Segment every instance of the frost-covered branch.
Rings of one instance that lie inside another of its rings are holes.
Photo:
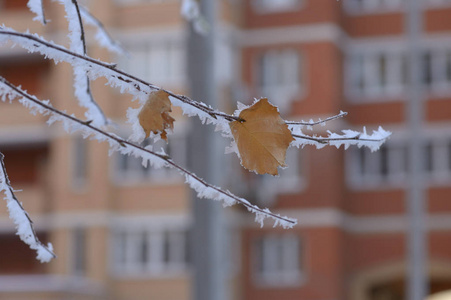
[[[240,120],[240,118],[215,110],[209,106],[201,102],[196,101],[184,95],[179,95],[155,85],[147,82],[126,72],[116,68],[116,64],[111,64],[94,59],[88,56],[83,56],[53,42],[49,42],[35,34],[24,33],[20,33],[8,28],[0,27],[0,42],[10,40],[33,53],[36,52],[40,53],[47,58],[52,59],[56,62],[67,62],[74,66],[78,65],[82,65],[87,69],[89,78],[93,81],[99,77],[104,77],[108,79],[108,84],[113,87],[119,87],[122,93],[127,92],[134,96],[138,99],[144,101],[151,91],[163,90],[170,95],[172,104],[181,107],[188,116],[196,115],[204,122],[217,124],[217,118],[224,119],[228,121]]]
[[[361,132],[350,130],[344,130],[342,135],[328,131],[328,137],[314,136],[309,136],[304,134],[299,129],[299,133],[292,133],[292,135],[296,140],[291,143],[291,146],[301,147],[308,144],[315,145],[318,149],[328,145],[334,146],[338,148],[343,145],[346,150],[351,145],[357,145],[359,148],[363,146],[367,147],[374,151],[378,150],[381,146],[391,134],[391,132],[387,131],[380,127],[371,134],[367,134],[365,126]]]
[[[207,182],[193,173],[178,165],[168,156],[164,153],[159,153],[152,151],[152,146],[142,147],[137,145],[118,136],[113,133],[107,132],[93,125],[89,122],[82,121],[73,116],[58,110],[51,106],[49,101],[40,101],[35,96],[31,96],[21,89],[11,84],[7,80],[0,76],[0,93],[3,101],[19,98],[19,102],[30,109],[32,113],[38,113],[50,116],[47,123],[51,124],[56,121],[61,121],[68,132],[82,131],[84,138],[90,137],[100,142],[107,141],[110,146],[110,153],[115,151],[125,155],[131,155],[142,158],[143,165],[147,167],[149,163],[154,167],[167,167],[174,168],[185,177],[186,181],[197,193],[199,198],[207,198],[215,200],[222,200],[224,206],[230,206],[238,203],[246,207],[251,212],[256,214],[256,221],[263,225],[264,218],[273,218],[275,226],[279,225],[285,228],[290,228],[297,224],[296,220],[273,213],[266,209],[262,209],[252,204],[246,200]]]
[[[45,17],[44,9],[43,4],[43,0],[29,0],[27,4],[28,7],[32,13],[36,14],[36,16],[32,19],[35,20],[40,21],[43,25],[47,24],[47,21]]]
[[[329,117],[323,120],[320,119],[317,121],[310,120],[309,122],[301,121],[286,121],[286,124],[290,126],[296,125],[305,126],[312,126],[321,124],[323,126],[329,121],[335,120],[343,117],[347,115],[349,113],[341,111],[340,112],[340,113],[336,115]]]
[[[4,162],[4,155],[0,151],[0,190],[5,194],[4,200],[6,200],[10,218],[12,219],[16,226],[17,233],[22,241],[29,245],[31,249],[36,250],[37,254],[37,259],[43,262],[47,262],[56,257],[53,251],[53,247],[49,242],[47,246],[39,241],[33,226],[33,222],[15,195],[6,171],[6,168]]]
[[[96,17],[92,15],[86,7],[79,5],[80,12],[82,17],[86,24],[90,25],[96,28],[95,38],[99,44],[101,46],[107,49],[112,52],[122,55],[126,55],[128,53],[122,47],[118,41],[112,38],[110,34],[107,31],[104,26]]]
[[[107,118],[102,110],[94,98],[92,94],[90,80],[88,76],[88,70],[81,65],[73,65],[74,83],[74,88],[75,94],[81,106],[87,108],[87,111],[85,115],[87,119],[92,121],[97,126],[103,126],[109,123]],[[60,3],[64,5],[68,21],[70,44],[70,50],[79,54],[83,54],[83,56],[87,56],[87,50],[85,32],[79,6],[77,0],[59,0]]]

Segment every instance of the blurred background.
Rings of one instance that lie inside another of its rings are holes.
[[[409,299],[406,285],[413,270],[409,236],[417,235],[425,248],[417,263],[424,266],[426,293],[431,295],[451,288],[451,0],[422,0],[422,34],[418,40],[421,89],[422,117],[416,120],[421,127],[413,136],[421,144],[420,201],[424,205],[419,218],[426,234],[411,232],[409,171],[412,164],[408,149],[412,139],[408,109],[411,98],[409,51],[413,45],[407,36],[406,15],[409,0],[218,0],[217,15],[211,29],[215,61],[210,70],[214,83],[215,106],[231,114],[236,108],[236,101],[251,105],[253,98],[267,97],[278,106],[283,118],[296,121],[324,118],[346,110],[349,116],[304,132],[314,134],[366,127],[369,132],[380,125],[394,134],[378,153],[352,147],[346,151],[334,147],[289,149],[286,168],[279,178],[256,176],[242,169],[235,154],[223,155],[222,148],[215,158],[221,162],[213,181],[256,204],[298,219],[299,224],[291,230],[274,229],[269,221],[262,229],[254,220],[254,216],[241,207],[216,210],[220,261],[209,270],[196,266],[195,254],[211,246],[194,239],[198,215],[193,207],[192,194],[181,176],[169,169],[144,169],[139,160],[115,154],[109,157],[107,145],[65,134],[58,126],[47,127],[45,117],[32,115],[18,103],[0,103],[0,146],[13,187],[34,221],[40,238],[53,244],[58,258],[45,265],[35,260],[35,253],[19,240],[4,205],[0,205],[0,299],[100,299],[207,300],[197,296],[195,283],[200,271],[213,272],[221,281],[216,295],[208,300],[267,300],[271,299],[334,300],[394,300]],[[111,54],[93,42],[94,28],[87,27],[89,56],[118,62],[120,68],[146,80],[178,93],[192,93],[194,75],[188,68],[196,57],[189,26],[180,15],[180,2],[171,0],[98,0],[82,1],[129,53],[129,57]],[[0,48],[0,75],[57,107],[83,118],[84,111],[78,107],[73,95],[72,70],[66,63],[56,65],[40,56],[28,54],[20,48]],[[25,0],[2,0],[0,4],[0,22],[19,31],[30,30],[58,43],[68,45],[66,20],[60,4],[44,0],[48,26],[33,21]],[[200,122],[185,117],[174,107],[175,127],[168,144],[159,143],[179,164],[190,166],[193,157],[205,155],[193,150],[191,134]],[[106,86],[103,78],[93,81],[94,95],[108,116],[118,123],[117,131],[126,136],[132,132],[125,122],[126,108],[138,106],[129,96]]]

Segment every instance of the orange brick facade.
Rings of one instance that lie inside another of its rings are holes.
[[[280,178],[268,179],[234,170],[228,171],[230,190],[238,190],[251,201],[282,214],[298,218],[299,224],[292,230],[273,229],[269,222],[261,229],[244,209],[225,209],[231,216],[226,223],[230,233],[228,267],[229,300],[295,300],[405,300],[408,219],[406,213],[407,171],[405,147],[409,129],[406,124],[407,95],[403,81],[402,55],[406,55],[403,7],[358,10],[359,5],[369,0],[281,0],[277,1],[253,0],[221,1],[219,38],[229,53],[221,57],[221,72],[232,65],[230,74],[221,79],[222,106],[234,110],[237,100],[249,105],[253,98],[266,97],[275,104],[280,100],[282,117],[288,120],[315,120],[336,114],[341,110],[349,113],[346,117],[304,132],[324,135],[346,129],[360,130],[366,125],[369,133],[380,125],[394,133],[383,151],[368,153],[352,147],[348,150],[328,146],[319,150],[312,146],[297,150],[293,164]],[[47,127],[43,116],[32,116],[16,103],[0,103],[0,149],[5,155],[11,179],[27,209],[36,220],[38,234],[55,245],[59,258],[48,265],[40,265],[14,235],[4,208],[0,214],[1,257],[11,257],[10,261],[0,263],[0,299],[133,299],[176,300],[192,298],[192,271],[189,260],[178,249],[185,249],[191,222],[190,191],[179,178],[156,179],[133,162],[113,155],[109,159],[107,145],[89,141],[84,143],[54,127]],[[443,49],[440,63],[431,63],[434,67],[450,64],[440,72],[439,93],[431,83],[426,92],[424,133],[421,137],[430,148],[430,155],[424,160],[431,170],[425,171],[428,235],[430,293],[451,289],[451,47],[450,4],[425,5],[425,45],[432,46],[431,55]],[[102,0],[89,2],[90,9],[132,53],[142,60],[137,64],[106,52],[93,44],[88,45],[91,55],[106,60],[120,60],[119,66],[149,75],[150,61],[180,62],[185,55],[186,27],[180,15],[178,2]],[[55,66],[39,57],[7,49],[0,53],[0,75],[82,118],[83,112],[72,98],[71,69],[66,65]],[[64,33],[67,25],[60,7],[46,2],[52,22],[44,29],[31,22],[33,15],[26,10],[24,1],[0,1],[0,18],[19,31],[28,26],[65,44]],[[104,79],[92,83],[100,105],[123,129],[127,107],[136,106],[129,97],[104,87]],[[400,65],[397,79],[404,90],[393,92],[384,72],[394,65]],[[160,84],[179,93],[187,92],[187,76]],[[351,81],[350,65],[359,60],[364,71]],[[189,123],[175,107],[176,123],[185,127],[182,136],[189,131]],[[12,288],[1,284],[15,278],[30,289]],[[238,161],[234,156],[229,163],[238,169]],[[62,287],[51,284],[57,279]],[[184,64],[177,72],[185,73]]]

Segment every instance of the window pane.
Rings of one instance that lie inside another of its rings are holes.
[[[73,249],[74,253],[73,260],[73,270],[75,275],[84,275],[86,271],[86,233],[84,229],[82,228],[75,228],[73,234],[73,244],[74,242]]]
[[[433,168],[433,146],[431,142],[429,142],[425,145],[424,150],[424,170],[427,172],[432,172]]]
[[[448,157],[448,168],[450,172],[451,170],[451,142],[449,142],[448,145],[447,149]]]
[[[378,72],[379,74],[379,78],[378,83],[379,83],[381,87],[385,87],[387,84],[387,62],[386,55],[382,53],[382,54],[379,55],[379,60],[378,58],[379,64]]]
[[[384,179],[385,178],[386,178],[388,174],[389,161],[388,158],[388,151],[386,146],[382,146],[379,151],[380,151],[380,173]]]
[[[358,156],[358,166],[359,174],[363,176],[364,175],[367,173],[366,162],[366,152],[364,148],[361,148],[357,150]]]
[[[423,56],[423,71],[422,69],[423,77],[423,83],[428,86],[430,86],[432,83],[432,57],[430,52],[426,52]]]
[[[147,232],[144,232],[140,234],[139,249],[138,248],[139,252],[138,256],[139,258],[139,263],[140,263],[144,266],[147,262],[149,258],[148,257],[149,248],[148,245],[148,236]]]
[[[451,51],[448,50],[446,54],[446,66],[445,64],[446,72],[446,80],[447,82],[451,82]]]
[[[256,256],[254,270],[256,274],[256,279],[264,284],[277,285],[291,285],[299,283],[301,273],[300,258],[300,241],[298,236],[290,234],[281,234],[279,235],[270,235],[260,238],[254,240],[254,247]]]
[[[77,137],[73,140],[73,150],[74,154],[73,167],[73,185],[78,188],[85,185],[87,180],[88,172],[87,165],[88,167],[87,160],[88,155],[87,142],[81,136]]]
[[[299,239],[295,236],[289,235],[288,234],[284,240],[283,256],[282,254],[282,256],[284,260],[283,263],[283,270],[287,271],[287,273],[294,273],[299,271],[300,269],[299,253],[300,249],[300,243]]]
[[[363,92],[366,86],[364,78],[364,59],[363,55],[358,55],[355,60],[355,64],[356,80],[357,86],[359,91],[362,92]]]

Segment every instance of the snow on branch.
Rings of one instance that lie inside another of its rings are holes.
[[[110,147],[110,154],[113,152],[118,152],[124,155],[129,155],[142,158],[143,166],[147,167],[149,164],[155,168],[166,167],[174,168],[185,177],[186,181],[191,188],[195,190],[200,198],[208,198],[214,200],[222,200],[224,206],[230,206],[238,203],[246,207],[251,212],[256,214],[256,221],[263,225],[264,218],[270,218],[274,220],[274,226],[280,225],[284,228],[291,228],[297,224],[297,220],[276,214],[272,213],[267,209],[262,209],[252,204],[246,200],[207,182],[193,173],[178,165],[168,156],[164,153],[154,152],[150,145],[144,148],[122,138],[112,133],[103,130],[93,125],[89,122],[82,121],[73,116],[58,110],[51,106],[48,100],[44,101],[38,100],[35,96],[31,96],[21,89],[11,84],[7,80],[0,76],[0,93],[3,101],[19,98],[20,103],[30,109],[32,113],[39,113],[43,115],[49,115],[48,125],[61,120],[66,131],[70,133],[77,131],[82,131],[84,138],[95,139],[100,142],[108,142]]]
[[[57,256],[53,252],[53,248],[51,242],[46,246],[40,242],[33,227],[33,223],[30,217],[16,197],[7,174],[4,162],[4,155],[0,151],[0,189],[5,195],[4,199],[7,203],[8,212],[10,217],[16,225],[17,233],[22,241],[28,245],[32,249],[37,251],[37,259],[43,262],[48,262]]]
[[[32,19],[35,21],[40,21],[44,26],[47,22],[47,21],[45,17],[43,4],[42,0],[29,0],[27,4],[28,7],[32,13],[36,14],[36,16]]]
[[[224,125],[224,120],[229,121],[240,120],[238,117],[218,111],[209,106],[204,103],[196,101],[184,95],[179,95],[155,85],[147,82],[126,72],[116,68],[116,64],[111,64],[86,56],[71,51],[64,47],[48,41],[36,34],[24,33],[17,32],[10,28],[0,27],[0,43],[9,40],[26,49],[32,53],[40,53],[46,57],[53,60],[57,63],[63,61],[69,63],[73,66],[82,65],[87,71],[90,79],[94,80],[100,77],[105,77],[108,81],[108,85],[119,88],[122,94],[126,92],[132,95],[143,104],[151,91],[163,90],[169,94],[172,104],[176,106],[180,106],[185,114],[189,116],[198,116],[203,123],[211,123],[217,125]]]
[[[350,145],[357,145],[359,148],[363,146],[368,147],[372,152],[377,151],[391,134],[391,132],[387,131],[380,127],[371,134],[367,134],[365,126],[362,132],[351,130],[344,130],[342,135],[328,131],[328,137],[314,136],[310,136],[303,134],[300,128],[296,133],[292,133],[292,135],[295,139],[291,144],[291,146],[300,147],[306,145],[315,145],[319,149],[327,145],[334,146],[338,148],[343,145],[345,149],[348,149]]]
[[[323,120],[320,119],[317,121],[310,120],[309,122],[301,121],[300,122],[294,121],[286,121],[286,124],[290,126],[290,127],[295,126],[308,126],[309,130],[311,126],[312,126],[320,124],[320,125],[325,126],[325,124],[329,121],[335,120],[343,117],[347,115],[349,113],[341,111],[340,112],[340,113],[336,115],[329,117]]]
[[[85,115],[87,119],[92,121],[97,126],[107,125],[109,122],[104,113],[92,95],[90,80],[87,74],[88,70],[82,65],[73,65],[74,83],[74,87],[75,95],[81,106],[87,108]],[[85,33],[79,6],[77,0],[58,0],[64,6],[69,29],[70,47],[71,51],[80,54],[87,55],[87,51]]]
[[[90,25],[96,28],[95,38],[99,44],[101,46],[105,48],[114,53],[121,55],[125,55],[128,53],[122,47],[118,41],[113,39],[107,31],[104,26],[96,17],[92,15],[86,7],[79,5],[80,12],[82,17],[86,24]]]

